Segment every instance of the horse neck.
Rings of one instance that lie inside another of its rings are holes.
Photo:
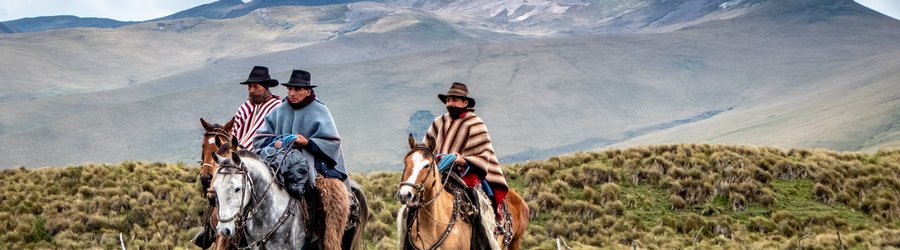
[[[417,223],[421,223],[421,226],[432,227],[440,229],[438,233],[442,233],[447,224],[450,220],[454,201],[453,194],[445,190],[443,181],[436,167],[432,167],[430,173],[432,176],[424,183],[425,187],[421,200],[423,202],[435,200],[426,206],[419,208]],[[434,184],[431,186],[431,178],[434,178]]]
[[[252,191],[254,199],[249,206],[255,206],[257,215],[253,217],[253,220],[263,225],[271,218],[267,215],[276,214],[280,215],[286,208],[291,198],[284,189],[277,185],[273,185],[274,178],[268,167],[260,161],[253,159],[248,159],[243,162],[247,168],[247,172],[253,182]]]

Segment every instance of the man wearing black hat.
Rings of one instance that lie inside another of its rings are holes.
[[[278,81],[270,78],[268,68],[261,66],[254,66],[249,75],[247,80],[239,84],[247,85],[248,93],[248,100],[243,103],[237,110],[235,114],[235,120],[233,134],[238,140],[240,144],[249,150],[253,149],[252,139],[255,135],[257,130],[261,127],[267,114],[282,102],[278,96],[273,95],[269,88],[278,86]]]
[[[285,103],[277,107],[266,116],[264,124],[257,132],[257,136],[252,140],[255,147],[261,149],[271,144],[276,148],[287,147],[293,147],[311,156],[312,160],[311,166],[315,166],[317,174],[314,182],[318,190],[325,212],[325,249],[341,249],[341,241],[350,211],[349,193],[342,182],[347,179],[347,173],[342,155],[341,140],[331,114],[325,105],[317,99],[313,89],[317,86],[310,83],[311,76],[309,72],[301,70],[293,70],[289,82],[281,84],[288,88],[288,95],[285,99]],[[288,145],[282,145],[282,141],[274,139],[285,136],[292,136],[296,138]],[[303,197],[294,197],[299,199]]]

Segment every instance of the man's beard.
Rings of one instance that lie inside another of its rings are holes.
[[[249,99],[251,103],[255,104],[259,104],[263,103],[268,100],[271,95],[272,95],[271,92],[267,91],[266,92],[260,95],[257,95],[249,94]]]
[[[461,115],[466,112],[470,110],[466,107],[458,108],[460,107],[447,106],[447,108],[448,112],[453,119],[460,118]]]

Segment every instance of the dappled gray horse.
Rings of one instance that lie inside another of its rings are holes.
[[[213,183],[217,194],[219,211],[218,216],[219,222],[216,228],[218,233],[230,239],[241,247],[275,249],[300,249],[304,246],[307,234],[305,223],[304,208],[279,185],[275,183],[273,174],[264,162],[252,152],[242,150],[233,153],[229,159],[214,154],[215,161],[220,165]]]

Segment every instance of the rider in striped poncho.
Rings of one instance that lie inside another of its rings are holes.
[[[462,178],[470,188],[480,183],[482,179],[486,180],[493,192],[493,198],[495,210],[503,202],[508,191],[508,186],[498,160],[495,154],[487,128],[483,120],[474,113],[475,100],[468,96],[468,91],[466,85],[462,83],[454,82],[446,95],[440,94],[439,98],[447,107],[448,113],[436,118],[428,130],[424,142],[427,146],[432,137],[435,141],[435,148],[433,149],[435,154],[452,154],[457,155],[454,165],[458,167],[469,166]],[[502,217],[498,210],[498,218]]]
[[[278,85],[278,81],[270,78],[267,67],[255,66],[251,72],[247,81],[240,83],[248,86],[248,100],[243,103],[238,109],[235,114],[235,123],[233,131],[233,135],[237,138],[240,144],[249,150],[253,150],[253,138],[256,134],[256,132],[264,123],[267,114],[282,102],[278,96],[273,95],[269,89]]]

